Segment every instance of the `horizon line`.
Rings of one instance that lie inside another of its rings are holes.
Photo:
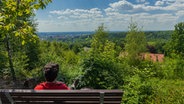
[[[48,32],[48,33],[51,32],[49,33],[53,32],[57,33],[61,32],[65,33],[63,32],[96,32],[94,31],[37,31],[37,33],[41,33]],[[143,32],[156,31],[175,31],[173,30],[144,30]],[[126,31],[125,29],[124,31],[118,30],[114,30],[112,31],[105,31],[108,32],[128,32],[128,30]]]

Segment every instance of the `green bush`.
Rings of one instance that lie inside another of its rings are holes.
[[[122,100],[122,104],[183,104],[184,102],[184,81],[180,80],[168,80],[164,79],[154,78],[153,77],[148,79],[142,80],[142,78],[137,74],[138,75],[131,76],[126,78],[125,81],[124,86],[122,86],[123,91],[124,89],[124,94]]]
[[[165,58],[164,62],[162,64],[162,73],[164,76],[164,78],[169,79],[180,79],[184,80],[184,59],[182,57],[175,55],[173,56],[171,57],[173,58]]]
[[[153,99],[148,99],[147,101],[148,103],[157,104],[184,104],[184,81],[178,80],[158,80],[158,79],[155,81],[153,81],[153,85],[152,85],[154,89],[154,94],[152,98]]]
[[[87,87],[91,87],[95,89],[116,89],[121,85],[123,85],[122,70],[126,67],[120,67],[122,66],[117,63],[113,63],[110,61],[102,61],[93,59],[89,59],[84,61],[84,67],[83,74],[84,75],[80,76],[80,82],[78,88]]]

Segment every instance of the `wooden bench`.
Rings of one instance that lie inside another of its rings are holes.
[[[123,92],[120,90],[43,90],[37,91],[33,90],[21,89],[0,89],[0,104],[120,104],[122,99]]]

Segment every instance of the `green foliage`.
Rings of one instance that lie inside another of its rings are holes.
[[[124,89],[123,102],[121,103],[126,104],[137,104],[139,101],[139,93],[140,93],[139,89],[141,85],[141,82],[139,78],[141,78],[137,75],[133,76],[129,78],[128,77],[125,81],[125,87],[124,85],[122,89]]]
[[[17,55],[13,60],[14,64],[15,72],[18,77],[18,79],[26,79],[27,70],[26,72],[25,68],[26,68],[28,64],[27,65],[28,59],[26,54],[21,52],[17,52],[16,55]]]
[[[125,50],[126,51],[128,55],[127,56],[128,60],[131,65],[137,65],[139,62],[140,53],[142,53],[146,51],[146,40],[144,32],[140,31],[136,23],[132,22],[131,21],[129,28],[130,29],[126,37]]]
[[[28,65],[27,65],[26,69],[32,70],[32,69],[36,68],[38,63],[39,63],[40,59],[39,58],[41,51],[40,49],[39,51],[39,41],[34,42],[36,43],[30,42],[29,42],[25,45],[24,49],[25,47],[25,52],[27,56],[27,57],[29,60],[27,62]]]
[[[39,39],[35,33],[36,30],[35,25],[33,22],[32,17],[35,15],[33,10],[41,8],[43,9],[51,0],[1,0],[0,9],[0,29],[1,39],[5,41],[2,42],[4,42],[5,48],[8,54],[8,56],[9,66],[14,84],[15,86],[16,80],[16,75],[14,67],[13,56],[12,45],[14,45],[19,48],[20,44],[13,44],[11,43],[15,41],[11,41],[13,40],[17,40],[15,39],[16,37],[21,41],[21,45],[25,45],[26,42],[31,42],[29,41],[35,42]],[[32,58],[30,57],[29,57],[31,62],[32,60]],[[27,53],[28,57],[29,56],[31,56],[31,55]],[[30,62],[28,62],[31,66],[31,64],[34,65]],[[31,70],[30,66],[29,67]]]
[[[178,55],[173,54],[171,58],[169,58],[169,57],[165,59],[164,63],[162,65],[162,72],[164,76],[164,78],[169,79],[182,79],[183,81],[184,77],[184,65],[183,63],[184,61],[182,57]]]
[[[7,59],[6,53],[2,51],[1,50],[0,57],[0,69],[1,71],[0,72],[3,71],[4,68],[6,68],[6,64],[8,60]]]
[[[125,79],[123,80],[125,81],[124,86],[122,86],[124,90],[123,103],[124,104],[147,104],[147,99],[151,98],[154,93],[153,94],[154,89],[153,89],[151,81],[148,81],[153,78],[153,73],[149,70],[147,68],[143,69],[138,69],[134,67],[134,71],[133,75],[127,75]]]
[[[104,25],[100,26],[94,35],[92,39],[91,48],[89,52],[89,56],[85,57],[83,61],[83,75],[79,77],[80,82],[78,86],[78,88],[85,87],[91,87],[97,89],[111,89],[118,88],[120,83],[121,84],[123,83],[122,78],[121,70],[125,68],[120,67],[122,68],[118,67],[121,66],[117,62],[115,58],[115,52],[114,47],[115,49],[114,43],[111,42],[107,40],[108,35],[107,32],[104,31]]]
[[[98,31],[97,29],[96,32],[93,37],[92,40],[91,44],[92,52],[94,52],[99,53],[103,51],[103,48],[108,38],[108,34],[109,33],[105,32],[104,28],[105,28],[103,24],[102,25],[98,27]]]
[[[145,33],[147,41],[160,41],[158,40],[167,41],[171,38],[171,34],[174,32],[171,30],[167,31],[145,31]]]
[[[58,76],[58,80],[62,81],[68,84],[69,85],[71,85],[76,78],[81,75],[82,75],[82,66],[78,65],[80,64],[76,64],[72,65],[68,64],[64,63],[66,64],[62,64],[60,70],[60,72]]]
[[[183,44],[184,38],[184,22],[181,22],[175,25],[175,29],[172,35],[171,34],[171,39],[165,47],[167,51],[167,53],[169,56],[173,54],[173,53],[176,54],[183,56],[184,56],[184,42]]]
[[[104,61],[94,58],[83,61],[85,62],[84,63],[84,74],[81,76],[79,77],[81,78],[80,81],[81,81],[79,86],[78,87],[78,88],[85,87],[91,87],[95,89],[116,89],[120,86],[119,85],[123,84],[122,75],[121,73],[122,69],[121,70],[119,69],[124,67],[119,67],[121,66],[117,63],[113,63],[112,65],[112,61]]]
[[[158,80],[152,80],[152,87],[153,85],[154,93],[152,99],[147,99],[148,104],[149,103],[156,104],[183,104],[184,102],[184,90],[183,85],[184,87],[184,82],[180,80],[162,80],[156,79]]]
[[[68,54],[71,54],[72,55],[73,52],[69,51],[71,52],[69,52],[67,44],[60,42],[55,42],[43,41],[41,42],[40,43],[40,49],[38,50],[41,50],[40,61],[41,65],[45,65],[43,64],[51,62],[63,63],[64,61],[68,61],[70,60],[69,57],[73,57]],[[66,53],[66,57],[65,55]],[[67,53],[68,52],[70,53]]]
[[[13,36],[13,35],[22,39],[22,44],[24,45],[26,41],[33,41],[38,38],[37,37],[34,33],[35,30],[31,23],[30,18],[32,16],[34,16],[34,14],[33,10],[35,9],[34,6],[35,5],[37,5],[36,0],[21,0],[21,2],[20,2],[13,0],[2,0],[2,3],[0,17],[2,18],[0,22],[2,22],[3,25],[1,26],[0,27],[3,37],[5,38],[6,35],[10,35],[10,37]]]
[[[166,79],[161,79],[162,76],[158,76],[160,75],[159,72],[155,71],[157,72],[154,71],[157,65],[155,67],[154,63],[146,63],[148,64],[143,63],[144,69],[140,68],[137,68],[133,67],[133,74],[130,74],[125,77],[124,81],[124,86],[122,86],[122,89],[124,89],[124,94],[122,102],[122,104],[182,104],[184,100],[182,99],[184,98],[183,93],[184,93],[183,84],[184,84],[182,80],[176,80],[170,79],[164,80]],[[161,69],[160,69],[161,71],[163,70]]]

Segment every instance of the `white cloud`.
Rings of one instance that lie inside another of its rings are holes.
[[[113,20],[113,22],[119,21],[119,25],[121,23],[127,26],[128,26],[128,21],[130,21],[130,18],[133,17],[133,19],[143,26],[145,30],[158,30],[169,29],[173,29],[174,24],[175,24],[179,21],[184,20],[184,19],[181,19],[182,14],[184,14],[184,12],[181,10],[184,10],[184,0],[176,0],[178,1],[172,0],[160,0],[156,2],[155,1],[155,6],[148,5],[142,4],[135,4],[131,3],[126,0],[122,0],[124,1],[120,1],[113,3],[110,4],[109,7],[104,10],[105,11],[107,16],[108,16],[109,20]],[[131,7],[132,8],[126,9],[124,5],[127,5]],[[111,18],[113,18],[114,19],[109,19]],[[181,12],[178,12],[179,11]]]
[[[131,18],[132,16],[134,21],[135,21],[142,26],[144,30],[156,30],[173,29],[174,25],[175,24],[179,21],[183,21],[184,19],[184,0],[160,0],[155,2],[155,4],[151,5],[148,3],[146,4],[147,0],[137,0],[137,2],[143,2],[145,3],[135,4],[131,3],[126,0],[121,0],[116,2],[108,4],[110,6],[103,10],[98,8],[84,9],[76,9],[56,10],[50,11],[49,17],[52,17],[50,21],[48,22],[44,21],[40,21],[40,26],[46,27],[41,29],[44,30],[52,29],[52,31],[92,31],[96,29],[101,23],[104,23],[106,27],[110,30],[127,30]],[[57,19],[55,18],[57,15]]]
[[[172,4],[176,2],[176,0],[163,0],[163,1],[167,2],[165,3],[169,5]]]
[[[104,10],[107,12],[109,12],[109,10],[114,11],[116,11],[124,13],[133,13],[140,12],[151,11],[158,10],[162,10],[162,8],[160,7],[155,6],[151,6],[147,5],[150,3],[142,4],[133,4],[125,0],[121,0],[123,1],[119,1],[114,3],[109,4],[110,7]]]
[[[170,10],[174,11],[174,13],[181,10],[184,10],[184,1],[182,0],[178,0],[176,1],[171,3],[167,6],[163,8],[166,10]],[[167,2],[168,2],[168,1],[167,0]]]
[[[39,23],[39,31],[49,31],[47,30],[56,31],[94,31],[100,24],[104,22],[104,15],[103,15],[101,10],[97,8],[93,8],[91,9],[74,9],[58,10],[54,10],[49,12],[49,16],[55,17],[57,18],[51,18],[53,19],[48,21],[50,22],[48,22],[45,20],[40,20]]]
[[[165,4],[164,1],[156,1],[155,5],[158,6],[163,6]]]
[[[168,5],[171,5],[176,2],[176,0],[159,0],[155,2],[155,4],[156,6],[163,6],[163,5],[167,5],[168,6]],[[179,1],[181,1],[179,0]],[[179,2],[177,1],[177,2]]]
[[[179,11],[175,14],[178,16],[184,16],[184,11]]]
[[[150,3],[149,2],[145,2],[144,5],[149,5]]]
[[[133,4],[129,2],[126,0],[123,0],[109,4],[110,7],[106,8],[105,11],[106,12],[112,12],[114,11],[122,13],[139,13],[137,12],[142,13],[146,12],[148,13],[153,12],[157,13],[156,12],[160,13],[171,12],[177,12],[179,10],[184,10],[184,0],[162,0],[156,1],[154,6],[145,3],[143,4]]]
[[[127,0],[124,0],[110,4],[111,7],[115,9],[122,10],[132,10],[133,8],[133,4],[129,2],[125,1]]]
[[[51,14],[57,14],[59,16],[58,19],[64,18],[64,19],[68,18],[77,19],[89,19],[98,18],[102,18],[103,16],[101,10],[97,8],[93,8],[88,10],[82,9],[73,9],[75,10],[70,9],[62,10],[58,10],[50,11]]]

